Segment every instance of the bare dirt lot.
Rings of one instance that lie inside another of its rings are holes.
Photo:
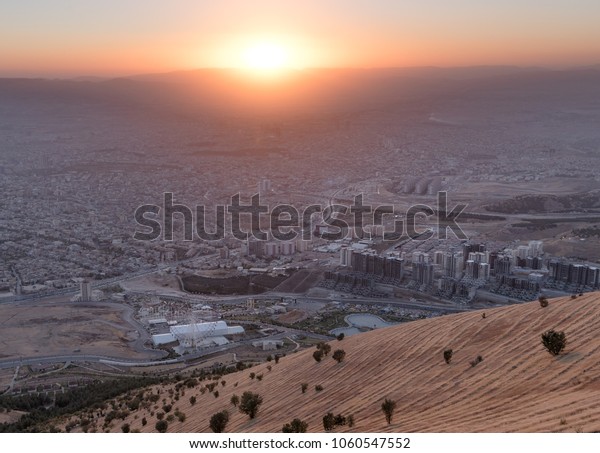
[[[111,303],[89,303],[83,304],[34,301],[36,302],[0,304],[0,359],[71,354],[71,353],[82,354],[105,355],[124,358],[142,358],[149,357],[151,353],[145,352],[140,343],[140,335],[133,324],[128,321],[130,311],[128,306]]]
[[[240,275],[217,278],[209,278],[198,275],[191,275],[182,278],[185,290],[195,293],[210,294],[260,294],[274,288],[286,280],[287,276],[254,275],[248,276]]]

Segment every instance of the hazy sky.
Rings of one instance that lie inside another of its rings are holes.
[[[277,0],[98,0],[0,0],[0,75],[118,75],[206,67],[237,67],[244,65],[245,51],[260,43],[276,46],[285,52],[285,65],[293,67],[333,67],[450,66],[502,64],[560,66],[595,64],[600,63],[600,0],[307,0],[299,1]]]

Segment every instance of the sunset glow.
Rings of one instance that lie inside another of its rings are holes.
[[[267,74],[283,68],[355,68],[488,65],[555,66],[591,65],[600,63],[600,29],[596,23],[600,13],[600,3],[587,0],[576,0],[568,3],[533,0],[518,2],[514,0],[482,2],[472,0],[413,2],[381,0],[375,2],[331,0],[325,3],[309,0],[300,4],[270,0],[255,1],[225,0],[218,2],[179,0],[167,3],[135,0],[95,2],[70,2],[66,0],[50,0],[34,7],[28,2],[3,2],[0,6],[0,76],[33,76],[122,75],[202,68],[243,68]]]
[[[286,66],[288,62],[288,57],[287,53],[283,47],[274,43],[265,42],[250,46],[245,51],[243,57],[243,66],[251,70],[260,71],[271,71],[280,69]]]

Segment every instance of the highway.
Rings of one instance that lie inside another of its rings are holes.
[[[195,260],[201,259],[204,261],[219,256],[216,254],[190,258],[169,263],[164,263],[150,269],[146,269],[112,278],[104,280],[92,281],[92,288],[96,289],[109,286],[128,280],[148,275]],[[57,289],[49,291],[40,292],[24,295],[18,295],[0,298],[0,303],[25,301],[60,296],[76,295],[81,289],[78,287],[68,287],[70,288]]]
[[[311,336],[326,341],[331,340],[332,337],[296,329],[272,325],[268,325],[280,332],[272,336],[239,341],[189,354],[175,359],[163,360],[159,358],[133,359],[121,357],[72,353],[61,355],[53,355],[33,357],[23,357],[0,360],[0,369],[14,368],[29,365],[41,365],[70,362],[75,363],[103,363],[121,366],[147,366],[178,363],[194,360],[204,356],[229,350],[241,345],[263,340],[276,340],[295,335]],[[295,299],[301,304],[341,302],[347,304],[361,304],[382,307],[395,307],[416,310],[421,310],[447,314],[468,311],[469,307],[462,307],[450,304],[442,304],[431,301],[409,301],[396,299],[362,298],[339,297],[334,299],[327,297],[309,297],[297,294],[277,293],[264,293],[256,298],[278,298],[283,297]],[[109,306],[121,311],[122,319],[134,327],[140,337],[134,341],[132,345],[135,352],[165,356],[165,351],[149,350],[143,345],[151,338],[145,328],[133,317],[133,310],[129,305],[107,301],[99,302],[77,303],[78,307],[85,304],[92,306],[100,304],[104,307]],[[68,294],[75,293],[79,290],[71,288],[44,295],[20,296],[11,300],[3,299],[2,302],[25,303],[33,299],[41,299],[45,302],[51,303],[70,304],[67,298]],[[212,304],[243,304],[249,296],[238,296],[227,298],[216,298],[182,294],[181,296],[173,295],[164,295],[169,299]],[[94,283],[95,288],[114,284],[126,280],[157,272],[178,264],[172,263],[150,270],[146,270]],[[215,255],[202,257],[208,259]]]
[[[127,358],[102,355],[74,354],[56,355],[33,357],[21,357],[17,359],[8,359],[0,360],[0,369],[6,369],[20,367],[30,365],[46,365],[65,362],[78,363],[86,362],[91,363],[102,363],[119,366],[138,367],[182,363],[192,361],[205,356],[226,351],[237,347],[241,345],[250,344],[257,341],[276,340],[280,340],[291,335],[309,335],[314,338],[320,339],[326,341],[331,341],[333,337],[329,336],[314,334],[300,330],[272,325],[264,325],[280,331],[276,334],[264,337],[242,340],[237,342],[233,342],[220,346],[205,349],[176,358],[163,360],[144,360],[142,359],[134,360]]]

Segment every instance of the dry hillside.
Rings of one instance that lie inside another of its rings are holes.
[[[183,423],[176,419],[169,424],[168,432],[201,432],[209,430],[208,419],[217,411],[228,409],[231,415],[227,432],[276,432],[295,417],[307,421],[311,432],[323,432],[322,418],[328,411],[355,416],[354,428],[342,427],[338,431],[351,430],[359,432],[495,432],[600,431],[600,294],[591,293],[574,299],[568,298],[551,300],[549,307],[543,308],[536,302],[489,310],[466,313],[413,322],[367,333],[331,343],[332,349],[343,348],[346,352],[346,360],[338,365],[329,355],[319,364],[312,358],[313,348],[283,358],[268,371],[267,363],[223,377],[227,384],[218,388],[220,395],[216,399],[210,392],[200,393],[201,385],[186,391],[173,405],[187,416]],[[259,393],[265,399],[257,418],[251,421],[230,404],[230,397],[248,390]],[[565,331],[568,342],[565,351],[558,357],[551,356],[541,345],[541,333],[550,328]],[[129,423],[132,430],[153,431],[157,420],[145,408],[123,420],[112,420],[111,431],[119,431],[122,423]],[[387,426],[380,404],[387,397],[398,402],[392,425]],[[455,351],[450,366],[443,361],[443,349],[449,346]],[[162,397],[170,403],[169,386],[153,388],[155,394],[159,388]],[[484,360],[473,368],[469,362],[480,354]],[[249,378],[250,372],[265,375],[261,382]],[[308,391],[302,395],[301,383],[309,383]],[[194,394],[198,402],[192,407],[188,399]],[[317,383],[325,388],[320,392],[314,391]],[[145,427],[140,423],[143,417],[149,420]]]

